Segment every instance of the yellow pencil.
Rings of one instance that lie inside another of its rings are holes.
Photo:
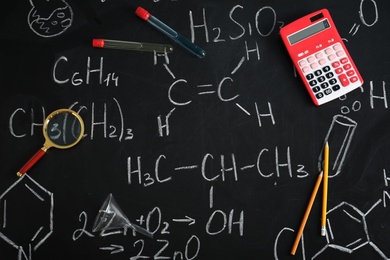
[[[322,209],[321,228],[321,236],[325,236],[326,234],[326,220],[327,206],[328,186],[328,180],[329,160],[329,147],[328,142],[326,142],[324,150],[324,157],[323,170],[324,174],[323,189],[323,194]]]
[[[318,177],[316,182],[315,185],[314,189],[312,193],[307,207],[303,218],[295,239],[291,252],[292,255],[295,255],[299,242],[308,218],[313,204],[318,190],[323,176],[323,172],[321,172]]]

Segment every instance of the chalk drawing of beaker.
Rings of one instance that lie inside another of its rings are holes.
[[[330,126],[327,134],[324,141],[324,146],[327,141],[330,147],[329,160],[329,177],[335,177],[340,173],[350,145],[355,131],[357,126],[357,123],[351,119],[345,116],[341,115],[335,115]],[[322,148],[318,160],[318,171],[321,171],[323,167],[323,150]]]

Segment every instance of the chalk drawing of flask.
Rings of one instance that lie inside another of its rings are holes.
[[[63,0],[29,0],[31,5],[31,9],[28,15],[28,23],[31,30],[38,35],[42,37],[53,37],[63,33],[65,31],[72,25],[73,17],[73,13],[72,9],[68,3]]]
[[[333,119],[327,134],[324,141],[324,146],[327,140],[328,141],[329,147],[329,178],[337,176],[341,171],[343,164],[349,149],[350,144],[357,126],[357,123],[351,119],[345,116],[341,115],[334,115]],[[323,153],[324,149],[322,149],[318,159],[318,171],[321,171],[323,168]]]

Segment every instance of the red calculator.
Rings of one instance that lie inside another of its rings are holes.
[[[337,98],[359,87],[363,84],[363,80],[343,42],[327,9],[323,9],[305,16],[281,28],[280,34],[291,58],[311,97],[314,103],[318,106]]]

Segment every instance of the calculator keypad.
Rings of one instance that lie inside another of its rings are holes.
[[[298,61],[298,64],[304,75],[312,91],[318,100],[326,96],[336,94],[342,88],[359,81],[359,79],[342,47],[340,43],[336,43],[316,53]]]

